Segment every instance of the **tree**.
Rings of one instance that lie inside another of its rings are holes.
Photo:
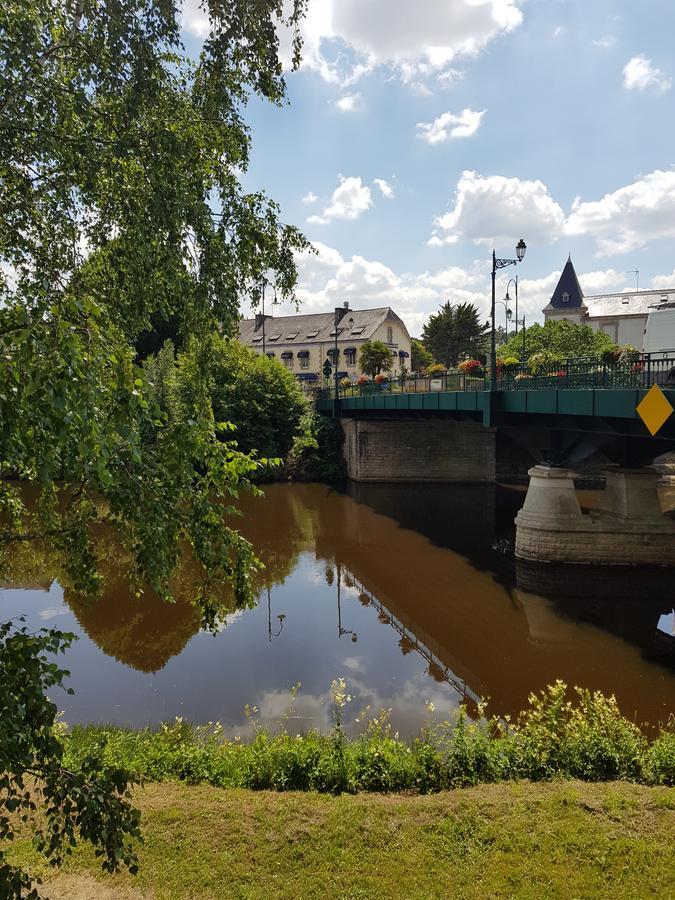
[[[473,303],[462,303],[454,306],[447,301],[440,309],[438,313],[432,316],[424,327],[422,340],[425,346],[435,359],[447,367],[454,366],[465,356],[476,357],[485,353],[485,336],[489,326],[480,324],[478,309]]]
[[[500,347],[500,354],[503,358],[514,357],[523,361],[523,339],[525,344],[525,358],[544,350],[554,353],[561,359],[582,356],[599,356],[603,351],[612,347],[613,343],[609,336],[586,325],[581,325],[564,320],[549,320],[543,325],[537,323],[526,329],[523,337],[522,331],[517,335],[513,334],[505,344]]]
[[[194,389],[205,379],[208,386],[209,398],[215,421],[228,423],[235,428],[230,436],[242,451],[270,458],[286,457],[294,441],[306,404],[297,379],[278,360],[258,354],[235,340],[214,333],[202,341],[192,340],[185,352],[179,355],[175,363],[172,344],[168,341],[158,355],[147,360],[143,368],[151,395],[173,421],[187,421],[195,416],[199,407],[198,393]]]
[[[391,371],[393,364],[393,357],[392,352],[382,341],[369,341],[362,345],[359,355],[359,366],[364,373],[373,377],[379,374],[383,371],[387,372]]]
[[[171,599],[170,575],[187,546],[201,574],[196,602],[206,621],[211,621],[210,583],[225,578],[241,601],[250,598],[255,559],[251,545],[224,521],[230,507],[221,500],[245,487],[258,465],[221,436],[205,379],[195,373],[195,416],[174,422],[146,398],[142,372],[135,366],[136,342],[164,322],[179,329],[181,341],[203,340],[216,328],[235,333],[240,299],[249,292],[254,300],[264,272],[272,271],[278,292],[290,297],[297,277],[293,254],[308,245],[296,229],[280,222],[278,207],[261,193],[245,194],[238,174],[247,168],[251,138],[242,114],[251,93],[281,106],[286,95],[278,47],[280,25],[293,33],[294,63],[299,62],[299,24],[307,0],[206,0],[211,30],[195,63],[180,45],[179,5],[151,0],[129,0],[118,4],[6,0],[0,34],[0,546],[6,553],[11,541],[48,536],[66,560],[73,589],[95,594],[101,581],[91,534],[103,508],[132,562],[132,573],[139,586],[147,581],[164,599]],[[79,835],[95,842],[109,869],[132,862],[125,839],[136,835],[137,821],[125,801],[125,773],[98,773],[96,760],[80,773],[63,773],[51,733],[55,708],[44,699],[44,691],[58,685],[63,674],[40,664],[41,653],[67,647],[67,639],[52,633],[36,639],[5,626],[0,632],[3,708],[11,707],[0,728],[2,783],[0,837],[12,837],[4,812],[32,809],[20,795],[25,775],[38,777],[49,812],[44,851],[53,858]],[[9,897],[29,890],[29,877],[7,865],[0,855],[0,895]],[[36,485],[40,499],[35,514],[28,510],[7,475]]]
[[[419,339],[411,339],[411,368],[413,372],[420,372],[424,370],[435,362],[433,355],[424,345]]]

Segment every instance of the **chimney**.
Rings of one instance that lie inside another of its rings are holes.
[[[264,315],[258,312],[255,316],[255,323],[254,332],[257,332],[262,326],[264,320],[269,320],[273,318],[271,315]]]
[[[343,307],[335,307],[335,325],[337,326],[347,313],[350,311],[348,301],[344,301]]]

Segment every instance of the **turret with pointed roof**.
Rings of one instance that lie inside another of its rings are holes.
[[[543,312],[550,317],[565,316],[570,314],[575,318],[583,318],[588,311],[585,305],[583,292],[578,280],[570,255],[549,303]]]

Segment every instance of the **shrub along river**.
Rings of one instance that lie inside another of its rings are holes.
[[[29,627],[53,626],[80,636],[65,658],[74,694],[53,697],[67,722],[110,722],[139,726],[182,717],[197,722],[221,721],[228,736],[248,734],[244,705],[256,705],[261,719],[273,728],[284,716],[293,684],[302,682],[287,729],[297,732],[331,725],[330,680],[343,675],[353,698],[345,719],[353,728],[360,709],[392,708],[392,726],[406,736],[416,733],[431,714],[438,719],[463,701],[472,712],[479,697],[490,697],[488,711],[513,714],[526,705],[528,694],[556,680],[616,694],[623,713],[641,723],[664,722],[675,709],[675,578],[671,571],[522,565],[512,558],[513,519],[523,500],[522,490],[498,487],[419,485],[350,485],[340,490],[320,485],[277,484],[266,487],[264,498],[244,497],[240,527],[267,567],[257,578],[258,602],[254,609],[232,611],[216,636],[200,630],[198,613],[186,598],[170,606],[146,593],[138,599],[124,579],[124,568],[114,543],[99,540],[107,586],[100,600],[86,600],[59,586],[48,548],[19,547],[9,569],[11,581],[0,584],[1,620],[24,613]],[[177,593],[189,596],[190,575],[187,571]],[[592,503],[595,495],[582,493],[582,503]]]

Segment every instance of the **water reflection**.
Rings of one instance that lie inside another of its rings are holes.
[[[223,629],[215,638],[201,632],[199,615],[190,602],[196,575],[186,563],[177,579],[178,602],[168,606],[148,592],[138,598],[126,579],[124,557],[104,532],[97,538],[107,584],[103,598],[91,602],[60,586],[58,561],[48,548],[24,545],[12,556],[2,591],[2,618],[24,611],[35,624],[57,624],[82,635],[67,659],[76,696],[57,700],[69,721],[102,719],[142,724],[181,714],[198,721],[218,720],[240,733],[244,703],[257,704],[267,721],[279,721],[288,703],[288,689],[299,680],[303,685],[294,708],[292,728],[326,727],[330,721],[328,686],[336,675],[346,674],[357,707],[393,707],[393,725],[406,734],[417,731],[425,715],[425,699],[445,710],[463,701],[472,709],[480,696],[490,696],[495,713],[514,713],[525,704],[528,694],[557,679],[616,694],[624,712],[640,720],[663,721],[673,709],[673,633],[667,627],[675,596],[672,577],[663,572],[531,566],[515,562],[508,552],[513,517],[523,493],[483,487],[362,485],[340,492],[320,485],[272,485],[264,498],[244,497],[240,526],[266,566],[257,578],[258,607],[236,611],[224,587],[222,593]]]

